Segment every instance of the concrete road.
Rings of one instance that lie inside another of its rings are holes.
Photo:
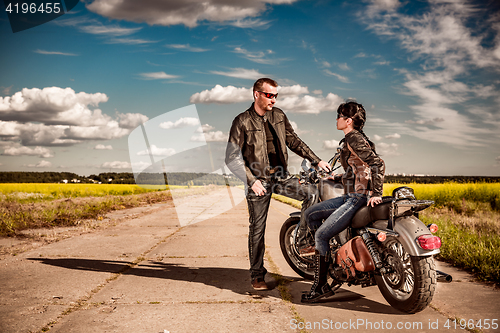
[[[107,217],[116,222],[114,226],[65,239],[51,244],[40,246],[15,256],[7,255],[0,259],[0,332],[150,332],[154,333],[177,332],[299,332],[351,331],[368,332],[382,331],[433,332],[463,332],[457,317],[475,325],[481,320],[484,332],[500,331],[491,327],[500,320],[499,292],[491,287],[473,282],[468,274],[440,264],[440,269],[453,274],[454,282],[447,284],[439,284],[431,307],[417,314],[409,315],[393,310],[383,298],[376,287],[363,288],[343,286],[328,302],[311,305],[300,304],[300,293],[309,289],[312,283],[301,279],[289,268],[281,254],[278,237],[281,225],[293,208],[273,200],[271,205],[266,236],[266,267],[279,278],[283,277],[293,280],[283,288],[276,288],[277,283],[270,274],[266,281],[275,288],[269,291],[253,291],[250,285],[247,254],[248,218],[245,201],[233,192],[236,207],[228,210],[227,197],[222,191],[208,196],[189,197],[175,203],[183,212],[190,211],[190,224],[181,228],[174,204],[163,204],[112,213]],[[490,329],[484,329],[484,323],[489,323]],[[225,211],[217,216],[216,211]]]

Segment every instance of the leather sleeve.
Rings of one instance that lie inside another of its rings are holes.
[[[243,158],[242,151],[245,141],[245,136],[244,129],[238,116],[233,121],[230,131],[229,135],[228,144],[226,149],[226,153],[225,162],[231,172],[246,184],[251,187],[257,179],[252,173],[249,167],[247,167]]]
[[[370,168],[371,172],[371,180],[372,186],[373,196],[382,196],[383,191],[383,187],[385,168],[385,164],[383,160],[377,155],[364,138],[360,133],[355,133],[346,136],[346,141],[353,150],[363,162],[367,164]]]
[[[289,122],[288,118],[283,113],[284,117],[285,127],[286,143],[287,147],[292,151],[303,158],[305,158],[312,162],[319,163],[321,160],[297,135],[293,129],[293,128]]]

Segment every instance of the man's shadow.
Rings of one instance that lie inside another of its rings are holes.
[[[47,265],[77,270],[102,272],[143,277],[201,283],[221,289],[229,290],[242,295],[251,295],[255,298],[263,298],[268,297],[269,291],[255,291],[250,286],[249,271],[245,269],[222,267],[191,267],[178,264],[159,261],[144,261],[136,265],[131,262],[123,261],[71,258],[27,258],[30,260],[37,261]],[[363,295],[343,289],[339,289],[334,296],[310,306],[326,306],[334,308],[350,309],[356,311],[375,313],[398,314],[404,314],[389,306],[369,299],[365,299]],[[300,279],[289,277],[283,277],[286,281],[291,281],[287,288],[293,295],[293,303],[300,303],[300,291],[310,290],[310,284],[305,283]],[[268,277],[266,282],[273,289],[277,289],[276,281]]]

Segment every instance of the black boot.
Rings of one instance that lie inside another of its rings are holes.
[[[301,231],[299,226],[298,234],[297,234],[299,254],[302,257],[314,256],[315,252],[315,242],[314,238],[316,230],[316,228],[305,228],[304,234],[308,234],[302,236],[302,241],[300,238]]]
[[[319,300],[333,295],[334,293],[331,288],[327,281],[327,276],[329,265],[329,257],[328,252],[326,256],[320,256],[318,251],[316,249],[315,258],[315,262],[316,266],[315,269],[314,282],[310,291],[308,294],[303,294],[300,302],[307,303],[313,303]]]
[[[296,240],[297,247],[300,249],[306,247],[310,245],[314,245],[314,238],[310,239],[310,236],[308,240],[308,230],[307,223],[301,219],[300,223],[299,221],[299,226],[297,231]]]

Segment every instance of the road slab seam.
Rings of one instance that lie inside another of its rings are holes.
[[[281,273],[280,269],[273,260],[270,254],[266,250],[266,258],[269,264],[270,268],[269,272],[277,282],[277,287],[280,293],[281,298],[285,305],[287,305],[290,311],[293,318],[297,323],[301,323],[301,322],[305,324],[305,320],[299,313],[295,307],[292,303],[293,298],[288,288],[288,284],[293,281],[284,277]],[[300,333],[306,333],[307,331],[300,329]]]
[[[171,237],[180,231],[184,227],[179,227],[179,229],[167,236],[137,257],[133,262],[129,263],[123,268],[118,272],[113,274],[111,277],[107,278],[105,282],[99,285],[90,291],[90,293],[73,303],[70,307],[65,310],[54,320],[50,322],[41,328],[38,332],[46,332],[50,330],[50,328],[57,324],[59,322],[66,316],[76,311],[88,309],[94,307],[99,307],[107,304],[103,302],[88,303],[96,294],[111,282],[117,280],[121,276],[127,271],[135,267],[142,262],[146,260],[146,256],[150,253],[157,247],[166,241]]]

